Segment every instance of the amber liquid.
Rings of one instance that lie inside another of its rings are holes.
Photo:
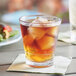
[[[26,26],[21,24],[20,27],[21,25],[21,29],[23,40],[24,49],[26,53],[24,54],[26,54],[26,58],[30,60],[31,61],[38,62],[41,63],[39,62],[44,62],[52,59],[53,57],[53,55],[55,47],[56,38],[57,36],[58,26],[48,27],[38,27]]]

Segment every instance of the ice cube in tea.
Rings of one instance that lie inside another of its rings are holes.
[[[51,36],[57,36],[58,30],[58,26],[54,26],[52,27],[47,30],[47,34]]]
[[[25,46],[29,45],[33,45],[32,44],[34,40],[34,39],[29,33],[27,36],[26,34],[23,38],[23,42]]]
[[[37,40],[40,39],[45,35],[46,31],[45,32],[44,28],[36,27],[29,27],[28,30],[29,34],[35,39]]]
[[[37,40],[38,46],[39,46],[41,50],[45,50],[50,49],[53,45],[54,47],[54,43],[55,41],[53,37],[46,35],[44,35],[41,39]]]

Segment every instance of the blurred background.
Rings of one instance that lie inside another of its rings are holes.
[[[31,15],[43,13],[51,15],[57,16],[61,18],[62,18],[63,22],[62,20],[63,23],[68,23],[69,21],[68,5],[68,0],[0,0],[0,22],[4,21],[4,22],[16,24],[19,24],[19,17],[23,16],[24,15]]]

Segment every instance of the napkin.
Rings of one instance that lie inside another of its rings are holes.
[[[26,72],[40,73],[56,73],[65,74],[66,71],[71,62],[71,60],[72,59],[61,56],[55,56],[54,59],[54,65],[46,68],[34,68],[29,66],[25,64],[25,54],[19,54],[17,58],[16,59],[12,64],[7,70],[8,71],[13,71]]]
[[[58,36],[58,40],[61,41],[68,43],[75,44],[76,44],[76,39],[75,41],[76,36],[75,38],[76,34],[76,31],[68,31],[64,32],[60,32]]]

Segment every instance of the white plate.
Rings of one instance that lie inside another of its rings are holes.
[[[3,46],[12,44],[17,42],[21,40],[21,34],[20,29],[13,27],[12,26],[13,30],[18,30],[19,32],[20,33],[12,37],[10,37],[10,38],[5,40],[1,42],[0,43],[0,47]]]

